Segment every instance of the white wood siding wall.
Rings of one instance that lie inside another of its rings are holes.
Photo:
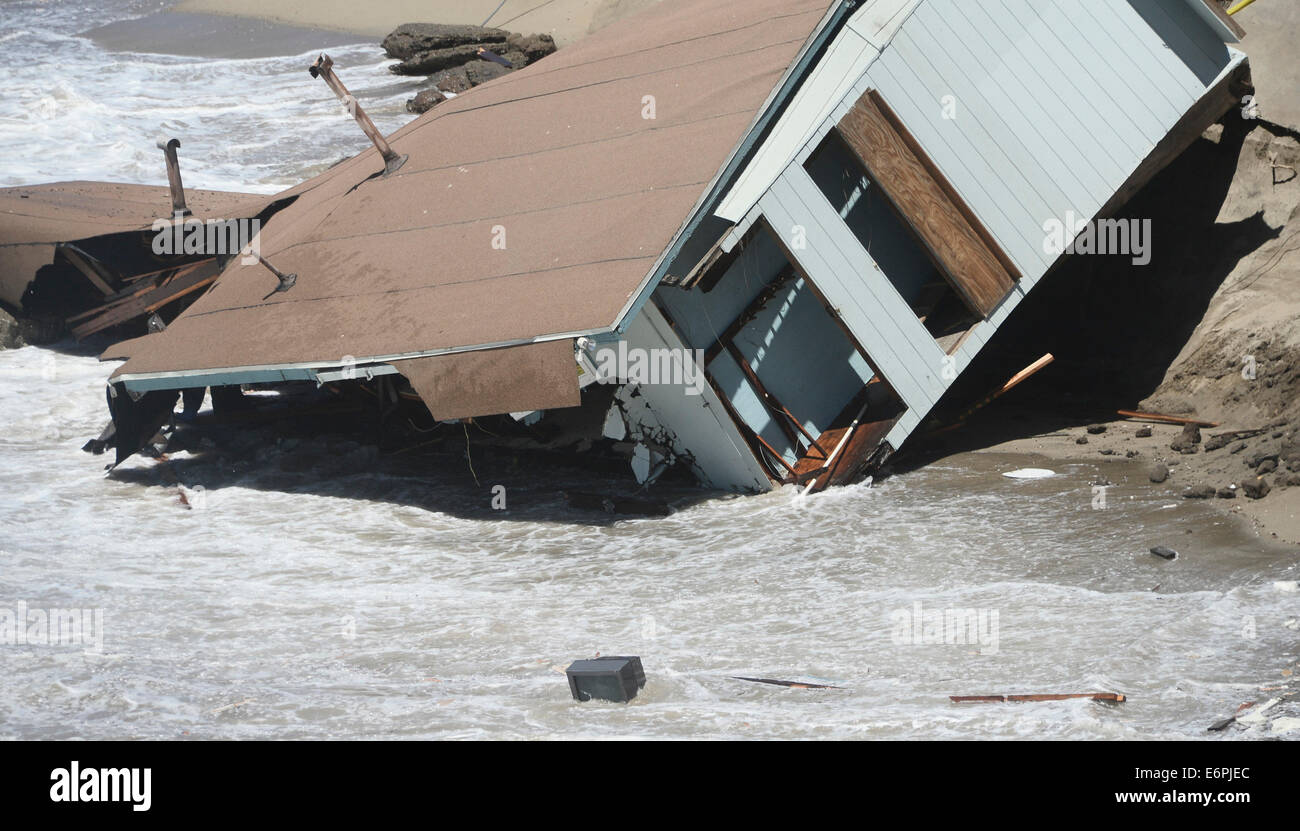
[[[1228,48],[1189,5],[1153,0],[922,0],[758,202],[758,207],[775,229],[807,228],[808,249],[794,252],[799,264],[838,311],[875,364],[910,408],[886,440],[897,448],[945,391],[941,351],[801,167],[822,139],[867,89],[877,89],[1022,273],[1023,279],[987,320],[977,325],[954,356],[958,375],[1056,258],[1044,249],[1044,223],[1051,218],[1091,218],[1192,105],[1244,56]],[[945,118],[945,101],[955,106],[955,118]]]

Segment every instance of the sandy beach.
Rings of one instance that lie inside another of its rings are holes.
[[[552,35],[560,47],[658,0],[551,0],[545,3],[534,0],[492,0],[390,0],[361,4],[346,0],[287,0],[273,4],[257,0],[183,0],[173,8],[175,12],[196,12],[247,17],[311,28],[360,33],[380,38],[402,23],[413,22],[488,25],[528,34],[542,33]]]
[[[1235,495],[1195,500],[1238,518],[1260,538],[1300,545],[1300,487],[1277,487],[1278,475],[1267,476],[1275,485],[1264,499],[1246,497],[1239,482],[1256,477],[1247,462],[1254,452],[1237,441],[1216,450],[1205,450],[1204,439],[1196,453],[1184,454],[1170,448],[1183,432],[1181,426],[1121,418],[1084,425],[1023,407],[1012,406],[993,410],[972,421],[965,436],[954,432],[922,443],[899,461],[905,470],[916,464],[940,461],[976,465],[982,457],[1018,456],[1025,466],[1058,470],[1067,465],[1095,466],[1099,486],[1122,485],[1168,498],[1170,504],[1184,503],[1187,490],[1205,486],[1231,491]],[[1252,427],[1246,424],[1227,423],[1201,430],[1204,437]],[[1266,443],[1282,430],[1272,430],[1260,437],[1260,444]]]
[[[373,41],[371,35],[325,27],[305,26],[245,16],[168,10],[139,18],[114,22],[87,30],[82,34],[110,50],[230,59],[266,58]]]

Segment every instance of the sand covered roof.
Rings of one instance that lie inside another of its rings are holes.
[[[276,280],[264,267],[233,262],[211,290],[161,333],[136,342],[120,374],[162,373],[390,358],[448,349],[516,343],[610,327],[641,286],[825,14],[828,0],[665,0],[539,62],[446,102],[390,136],[392,147],[410,160],[386,179],[378,152],[370,149],[290,191],[300,197],[263,226],[260,252],[281,270],[298,274],[293,289],[267,297]]]

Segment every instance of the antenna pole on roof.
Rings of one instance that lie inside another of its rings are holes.
[[[279,279],[279,284],[267,296],[268,299],[272,294],[287,291],[296,283],[297,275],[292,273],[287,274],[281,271],[261,255],[257,250],[250,246],[245,249],[255,257],[259,263],[274,274]]]
[[[358,123],[361,128],[374,144],[381,154],[385,162],[385,177],[399,169],[407,159],[407,155],[398,155],[390,146],[356,99],[347,89],[332,69],[334,61],[326,54],[322,53],[308,70],[312,77],[321,77],[345,105]]]
[[[159,138],[156,142],[156,146],[164,152],[173,209],[173,213],[182,216],[187,216],[192,212],[187,208],[178,162],[177,150],[180,146],[180,141],[175,138]]]

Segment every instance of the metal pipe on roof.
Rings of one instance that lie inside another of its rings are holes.
[[[187,208],[178,162],[177,150],[180,146],[179,140],[175,138],[159,138],[156,142],[156,146],[164,152],[166,163],[168,179],[174,214],[185,216],[190,215],[191,211]]]
[[[332,70],[333,60],[326,54],[322,53],[308,70],[312,77],[321,77],[345,105],[353,116],[365,134],[369,137],[381,154],[385,162],[385,177],[401,167],[407,159],[407,155],[398,155],[391,147],[356,99]]]

